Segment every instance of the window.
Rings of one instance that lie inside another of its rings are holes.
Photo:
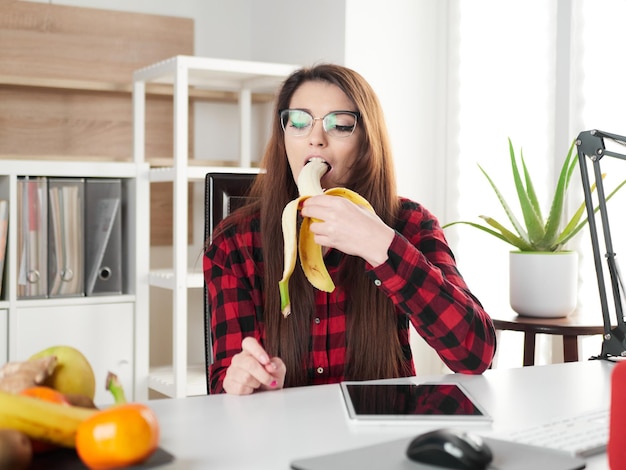
[[[517,214],[518,208],[511,176],[507,137],[511,138],[516,152],[522,151],[547,212],[558,173],[570,143],[581,131],[595,128],[626,136],[626,95],[624,88],[623,46],[625,39],[626,0],[592,0],[542,2],[481,0],[471,2],[452,2],[449,15],[450,33],[450,57],[458,57],[458,61],[450,63],[450,95],[456,115],[448,116],[448,134],[450,142],[448,183],[449,220],[468,220],[480,223],[479,214],[489,215],[501,221],[508,220],[489,184],[478,168],[478,163],[489,173]],[[458,226],[447,231],[462,273],[470,286],[489,312],[508,307],[508,269],[508,253],[512,247],[468,226]],[[581,251],[580,307],[600,311],[588,229],[570,246]],[[626,190],[608,204],[616,214],[610,221],[615,247],[626,244],[626,224],[618,215],[626,200]],[[602,163],[603,170],[609,173],[605,181],[607,191],[626,177],[626,162],[605,158]],[[508,353],[521,355],[522,347],[506,339],[500,343],[499,360],[509,363]],[[572,212],[582,201],[582,188],[577,174],[569,193]],[[589,354],[583,343],[582,355],[599,353],[599,341],[595,341]],[[537,361],[550,361],[549,354]],[[626,153],[626,146],[614,151]]]

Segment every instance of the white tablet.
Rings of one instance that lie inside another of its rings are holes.
[[[429,423],[436,421],[448,423],[486,423],[492,420],[484,408],[460,384],[439,382],[433,383],[412,383],[408,382],[396,383],[360,382],[345,381],[340,384],[348,416],[353,422],[372,423],[394,422],[399,423],[405,422],[414,423],[418,421]]]

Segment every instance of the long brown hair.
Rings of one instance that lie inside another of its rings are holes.
[[[264,268],[264,321],[266,332],[266,349],[269,354],[281,357],[287,366],[286,386],[306,385],[309,380],[307,359],[311,341],[310,328],[315,308],[315,290],[306,279],[298,263],[290,282],[291,300],[291,315],[284,319],[281,313],[278,284],[283,272],[283,240],[281,224],[282,210],[287,203],[298,196],[298,190],[288,162],[278,110],[288,108],[293,94],[304,82],[321,81],[336,85],[353,101],[361,116],[359,123],[361,140],[360,153],[345,185],[367,199],[384,222],[393,227],[399,207],[390,145],[382,110],[376,94],[362,76],[347,67],[330,64],[322,64],[313,67],[300,69],[286,79],[277,97],[271,135],[260,166],[266,171],[255,183],[251,195],[258,198],[256,204],[249,210],[260,210]],[[359,257],[347,256],[339,274],[338,284],[351,286],[347,289],[347,338],[346,379],[360,380],[403,376],[404,355],[398,336],[398,318],[392,303],[372,282],[365,274],[365,261]]]

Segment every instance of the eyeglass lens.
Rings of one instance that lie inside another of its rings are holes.
[[[349,137],[353,133],[357,123],[357,114],[352,112],[344,111],[338,111],[329,113],[322,118],[314,118],[309,112],[302,110],[283,110],[281,113],[281,123],[286,135],[295,136],[308,136],[311,132],[316,120],[322,120],[324,130],[329,136],[336,137]]]

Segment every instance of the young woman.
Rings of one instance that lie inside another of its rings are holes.
[[[462,279],[437,219],[421,205],[397,195],[390,144],[380,104],[369,84],[355,71],[341,66],[325,64],[297,71],[284,82],[277,99],[272,133],[261,164],[266,173],[257,177],[252,191],[255,201],[230,215],[218,228],[204,256],[204,269],[210,307],[214,362],[210,367],[210,393],[250,394],[256,390],[270,390],[284,387],[416,375],[409,340],[409,321],[452,371],[479,374],[489,367],[495,352],[494,324]],[[305,201],[300,214],[320,220],[310,226],[317,243],[324,247],[326,265],[336,287],[332,293],[318,291],[308,283],[298,263],[290,281],[291,313],[286,319],[281,313],[278,283],[283,273],[283,243],[281,216],[286,204],[298,196],[297,179],[303,167],[315,156],[324,160],[330,168],[321,181],[323,189],[341,186],[354,190],[370,202],[376,214],[341,197],[320,194]]]

